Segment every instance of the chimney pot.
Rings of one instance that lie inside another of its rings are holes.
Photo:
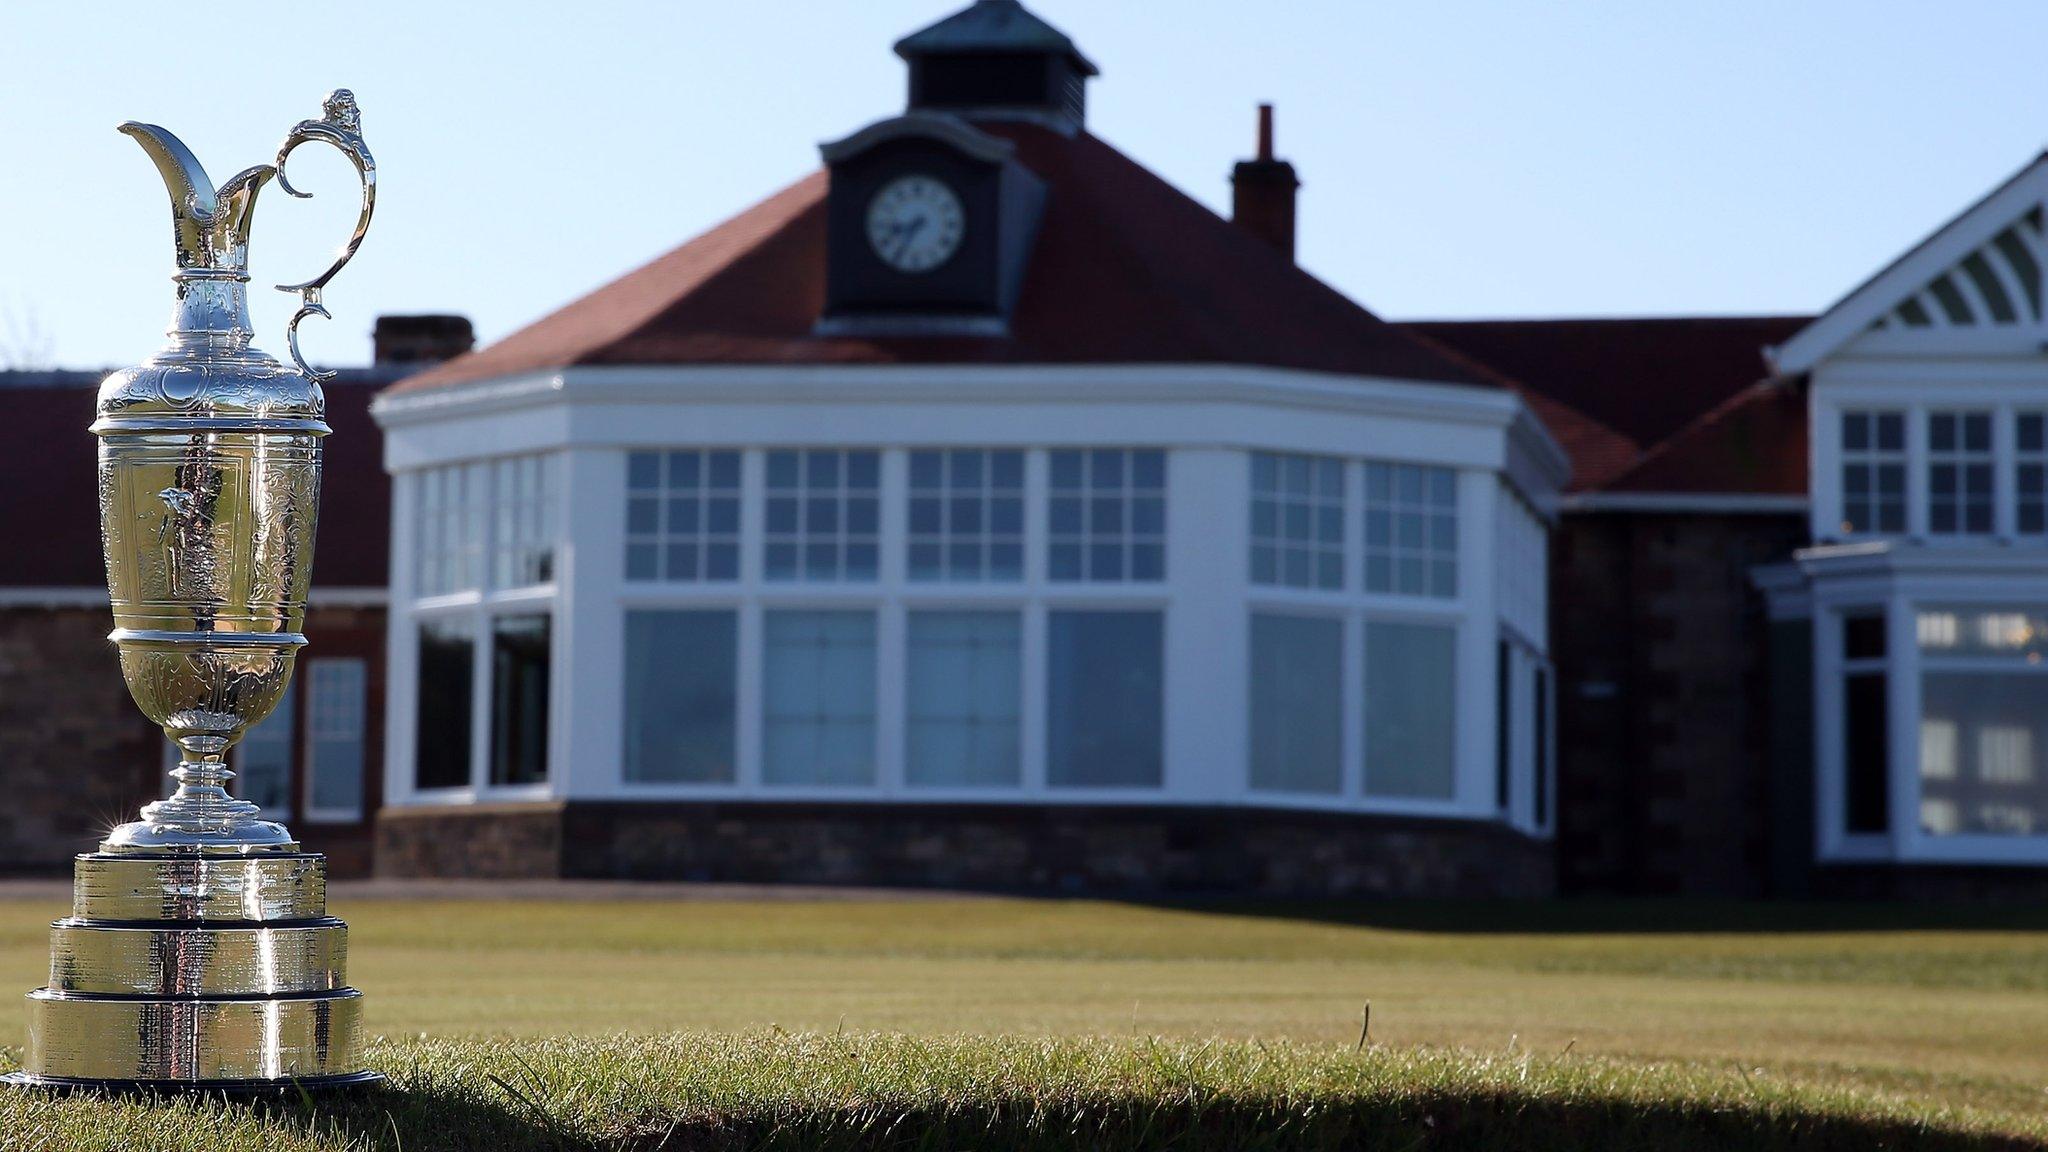
[[[454,358],[471,350],[475,342],[473,327],[467,316],[448,314],[422,314],[418,315],[382,315],[377,318],[373,332],[374,364],[432,364]]]
[[[1275,158],[1273,144],[1274,127],[1273,104],[1259,104],[1258,149],[1255,159],[1237,162],[1233,172],[1233,223],[1272,247],[1291,262],[1295,254],[1296,199],[1300,182],[1291,163]]]

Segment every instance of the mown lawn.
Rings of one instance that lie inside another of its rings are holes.
[[[980,899],[877,902],[370,902],[338,897],[335,910],[352,922],[352,981],[366,992],[376,1060],[403,1089],[316,1108],[0,1099],[0,1147],[658,1147],[1176,1147],[2048,1147],[2048,910],[1619,904],[1222,907]],[[47,918],[62,908],[0,902],[0,990],[41,983]],[[1358,1046],[1366,1002],[1371,1002],[1370,1044]]]

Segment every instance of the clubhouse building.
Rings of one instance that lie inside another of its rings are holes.
[[[504,341],[395,385],[376,402],[394,488],[382,869],[438,873],[515,865],[554,874],[893,881],[1039,887],[1547,890],[1552,787],[1544,550],[1570,462],[1533,410],[1497,374],[1378,319],[1293,264],[1294,171],[1265,147],[1237,170],[1238,220],[1223,220],[1086,131],[1090,62],[1069,40],[1009,0],[985,0],[897,45],[909,69],[909,107],[821,148],[822,171]]]
[[[331,437],[307,650],[291,697],[238,751],[239,787],[347,870],[402,876],[675,878],[1268,895],[2037,895],[2048,887],[2048,259],[2048,158],[2032,164],[1819,316],[1388,323],[1294,264],[1297,172],[1274,152],[1270,109],[1220,218],[1088,131],[1091,59],[1014,0],[981,0],[895,45],[909,73],[906,107],[820,149],[820,169],[708,232],[494,344],[475,350],[459,317],[384,317],[375,364],[330,387]],[[108,818],[158,786],[161,744],[126,699],[108,646],[92,496],[91,373],[0,373],[0,407],[22,449],[0,454],[0,486],[42,485],[27,529],[49,543],[0,559],[0,775],[23,801],[0,819],[0,870],[55,870]],[[104,765],[79,806],[80,755]]]

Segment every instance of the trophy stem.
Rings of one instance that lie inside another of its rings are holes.
[[[146,805],[142,812],[145,821],[155,827],[198,833],[228,833],[236,825],[254,817],[260,810],[256,804],[232,797],[225,788],[235,773],[226,767],[225,756],[229,743],[226,738],[212,735],[189,735],[176,740],[184,755],[178,767],[169,773],[179,785],[172,797]]]
[[[118,826],[101,845],[104,852],[171,849],[231,851],[294,850],[295,844],[284,825],[258,819],[261,810],[258,804],[229,795],[226,785],[236,774],[226,766],[225,757],[232,740],[212,734],[186,734],[175,739],[184,757],[170,775],[179,785],[171,797],[150,803],[142,809],[142,820]]]

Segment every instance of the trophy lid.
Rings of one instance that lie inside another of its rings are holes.
[[[192,428],[197,422],[213,430],[250,429],[327,433],[320,381],[334,374],[315,372],[300,355],[296,328],[309,314],[328,318],[320,290],[353,257],[367,229],[375,202],[375,167],[360,134],[360,112],[350,91],[341,88],[326,98],[321,119],[302,121],[289,134],[273,162],[244,169],[216,188],[198,159],[175,135],[159,126],[130,121],[118,129],[138,142],[154,163],[169,193],[173,222],[177,300],[167,345],[141,364],[114,372],[102,383],[93,430],[98,434]],[[301,295],[301,305],[286,329],[292,367],[255,347],[246,296],[249,238],[256,195],[274,178],[290,196],[310,196],[292,187],[283,167],[294,148],[312,139],[335,145],[352,160],[362,181],[362,206],[354,233],[327,270],[310,280],[277,287]]]

